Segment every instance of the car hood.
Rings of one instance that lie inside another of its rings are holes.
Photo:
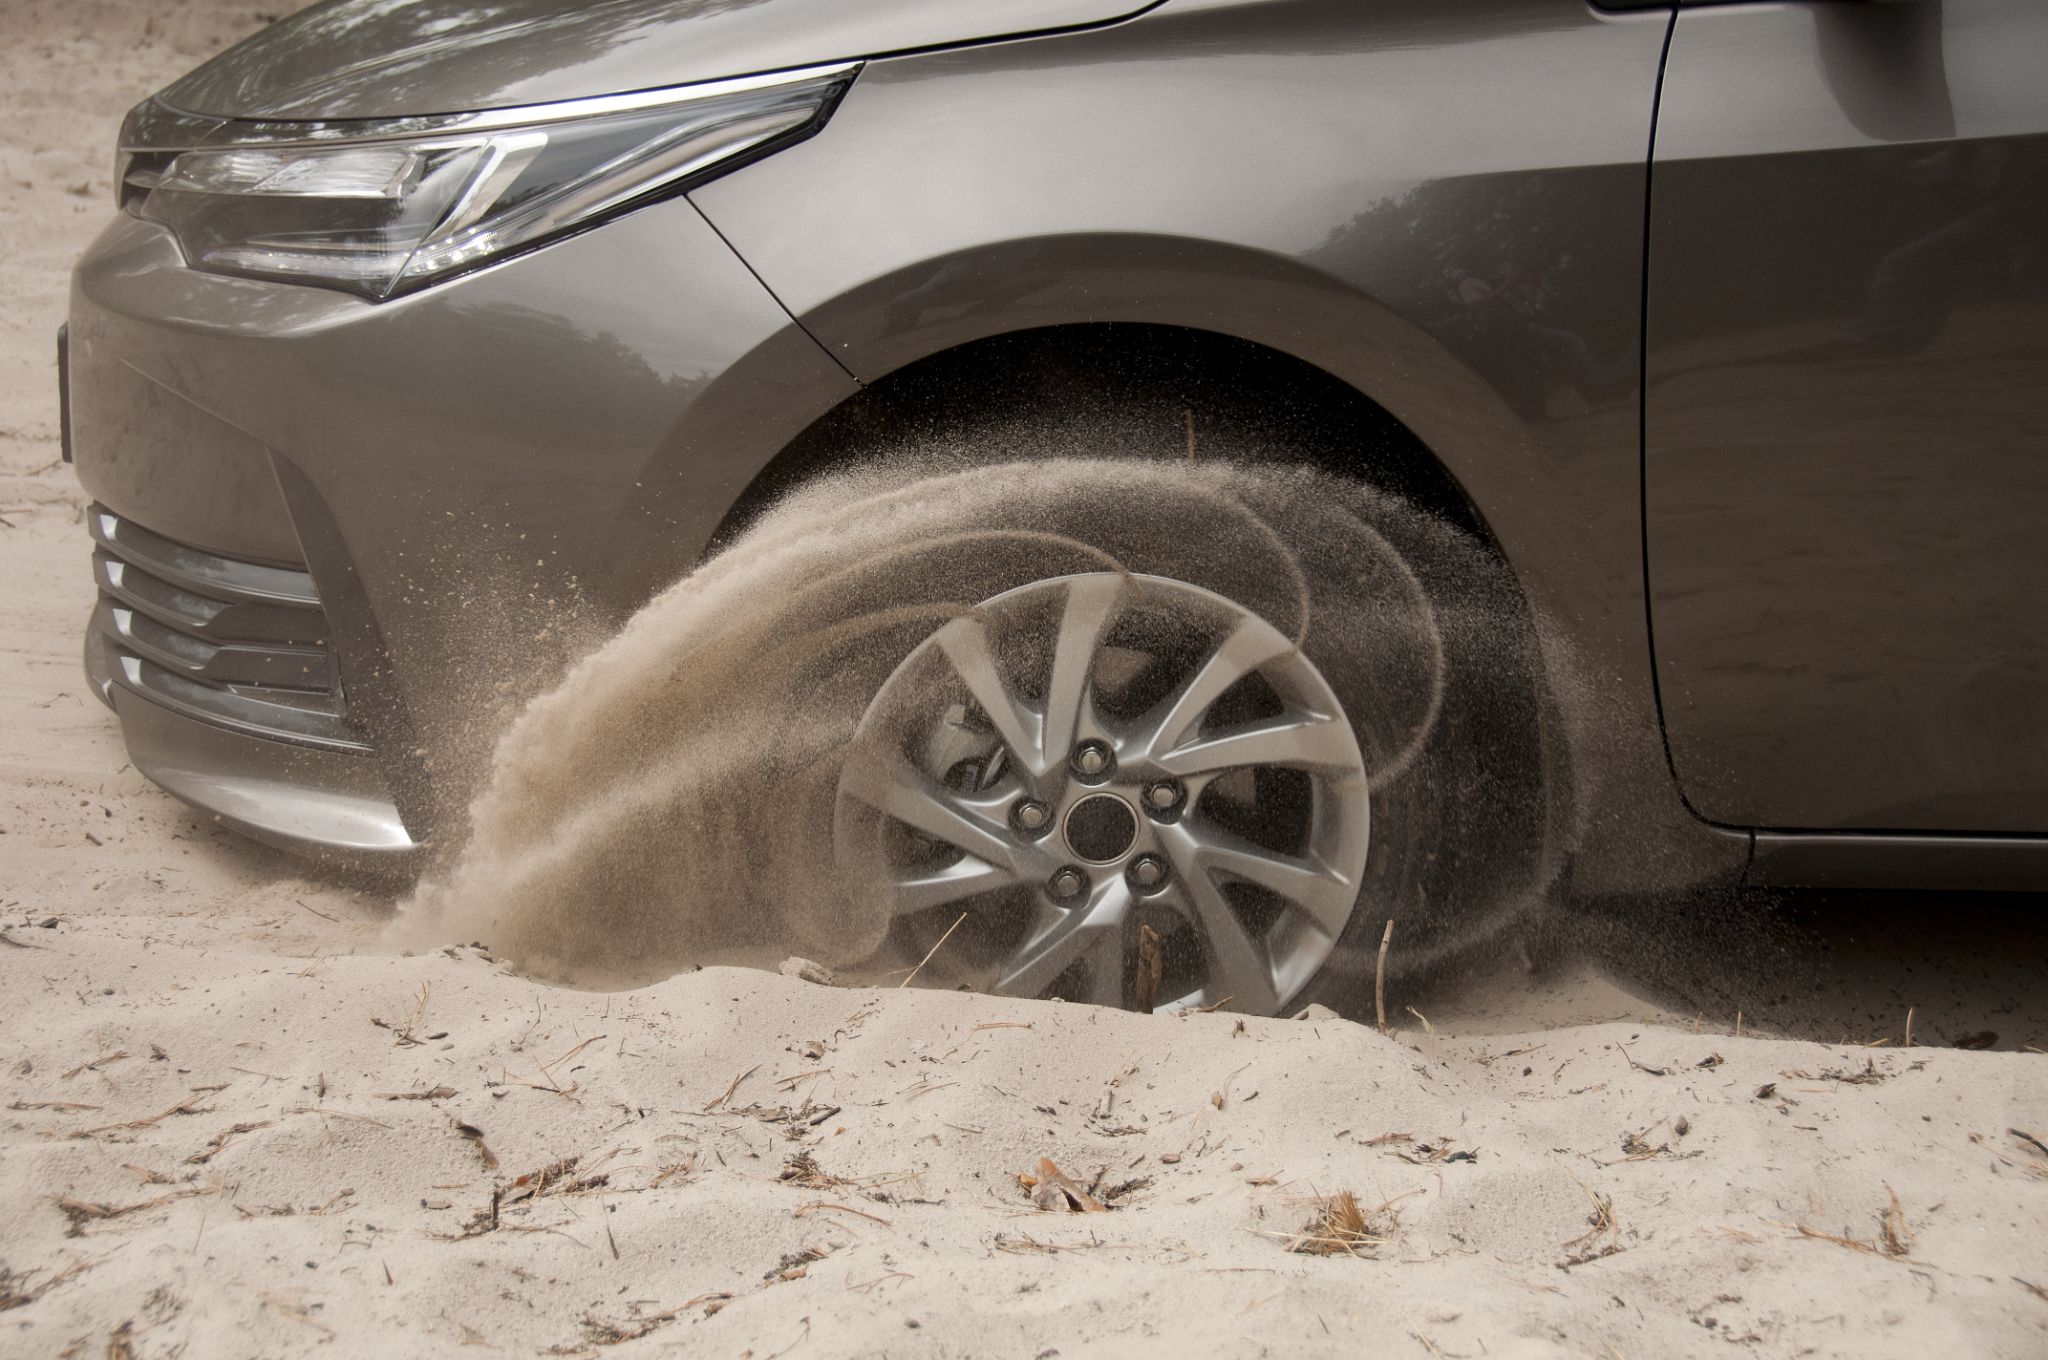
[[[593,0],[333,0],[299,12],[219,55],[162,92],[161,101],[188,113],[231,118],[344,119],[465,112],[641,90],[921,48],[947,46],[1113,21],[1153,7],[1160,0]]]

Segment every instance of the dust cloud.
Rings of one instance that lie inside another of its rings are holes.
[[[876,875],[833,842],[838,775],[865,710],[908,652],[947,621],[1018,585],[1070,573],[1113,571],[1164,576],[1205,587],[1258,613],[1299,645],[1345,704],[1366,761],[1373,833],[1362,900],[1328,973],[1332,987],[1357,978],[1358,940],[1388,915],[1403,915],[1403,962],[1424,965],[1501,928],[1546,882],[1557,850],[1545,842],[1533,633],[1496,559],[1467,535],[1353,482],[1309,469],[1103,458],[1035,457],[992,466],[928,457],[820,479],[782,501],[719,555],[657,597],[504,730],[459,852],[421,885],[393,927],[406,945],[481,940],[526,973],[585,986],[635,986],[703,962],[765,962],[796,952],[843,969],[881,971],[933,937],[888,916]],[[920,981],[975,984],[986,979],[941,970]],[[1029,687],[1030,658],[999,658]]]

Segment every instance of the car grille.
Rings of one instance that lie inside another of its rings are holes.
[[[88,640],[88,669],[109,704],[117,685],[191,718],[254,736],[328,749],[367,753],[369,746],[347,720],[345,698],[329,639],[328,620],[307,571],[222,557],[163,538],[95,504],[88,512],[99,598]]]

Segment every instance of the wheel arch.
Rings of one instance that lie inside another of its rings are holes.
[[[817,420],[760,467],[722,519],[709,547],[715,552],[780,497],[808,481],[902,447],[943,445],[987,461],[1050,453],[1111,456],[1185,451],[1184,457],[1309,465],[1401,497],[1501,550],[1486,518],[1456,474],[1407,426],[1372,398],[1322,368],[1259,342],[1216,330],[1149,321],[1076,321],[996,331],[924,354],[868,382]]]
[[[1019,352],[1034,347],[1051,358],[1050,339],[1087,337],[1112,367],[1093,374],[1097,392],[1142,388],[1156,397],[1251,366],[1267,381],[1285,383],[1296,425],[1349,420],[1377,457],[1332,470],[1391,477],[1390,487],[1488,537],[1514,558],[1513,508],[1538,457],[1522,420],[1490,382],[1403,315],[1404,309],[1298,260],[1247,246],[1197,237],[1121,232],[1089,232],[993,241],[907,263],[835,293],[797,315],[798,323],[863,386],[789,446],[805,457],[831,423],[892,405],[914,390],[928,415],[934,373],[964,397],[976,386],[1000,393]],[[780,450],[755,476],[785,477],[787,450]],[[976,361],[997,365],[975,375]]]

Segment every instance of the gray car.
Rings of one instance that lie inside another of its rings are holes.
[[[184,801],[276,846],[408,871],[460,834],[508,711],[701,562],[754,562],[805,504],[862,556],[812,561],[802,628],[892,619],[862,665],[830,667],[829,797],[765,796],[746,817],[786,818],[874,903],[892,947],[913,957],[970,917],[977,985],[1124,1005],[1221,1005],[1266,1012],[1367,985],[1389,919],[1409,967],[1446,957],[1554,897],[1716,882],[2039,890],[2048,879],[2048,8],[2033,0],[1594,4],[1563,0],[337,0],[279,22],[137,106],[120,132],[118,213],[78,266],[62,355],[66,449],[88,494],[99,598],[85,659],[139,769]],[[946,507],[902,535],[953,545],[944,570],[860,570],[902,548],[873,518],[906,499]]]

